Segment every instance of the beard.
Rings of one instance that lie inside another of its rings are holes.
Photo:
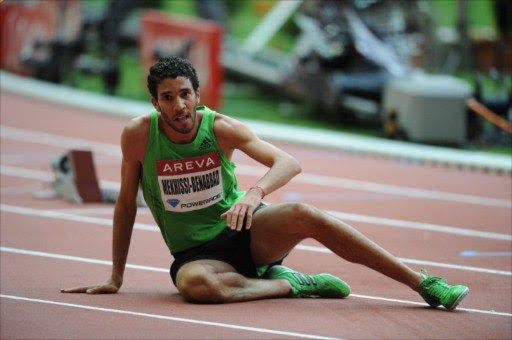
[[[183,134],[188,134],[195,128],[196,115],[197,117],[195,107],[192,112],[188,113],[181,114],[178,116],[185,116],[185,120],[182,122],[174,118],[170,118],[168,114],[163,111],[161,116],[168,127],[177,132]],[[184,122],[188,122],[189,118],[192,124],[182,124]]]

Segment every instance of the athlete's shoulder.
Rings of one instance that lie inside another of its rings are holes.
[[[136,158],[142,160],[145,152],[146,147],[149,134],[150,126],[151,119],[150,114],[145,114],[134,118],[129,121],[124,127],[121,139],[121,144],[123,155],[132,155]]]
[[[239,139],[246,137],[250,134],[250,129],[245,124],[238,120],[229,116],[218,113],[217,112],[215,116],[214,127],[214,131],[217,138]]]
[[[151,117],[150,119],[150,114],[145,114],[147,115],[142,115],[134,118],[129,121],[125,126],[123,132],[123,138],[126,137],[130,141],[137,142],[140,138],[147,137],[149,133],[150,127]]]

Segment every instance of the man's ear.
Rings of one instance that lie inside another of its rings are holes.
[[[151,100],[152,104],[157,111],[160,112],[160,109],[157,101],[152,95]]]
[[[200,92],[198,88],[196,91],[195,89],[196,99],[197,97],[197,102],[200,103]]]

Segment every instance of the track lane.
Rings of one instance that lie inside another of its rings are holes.
[[[276,311],[276,318],[257,318],[257,322],[275,328],[276,320],[292,311],[291,322],[295,331],[304,327],[322,326],[320,330],[346,337],[383,338],[438,338],[455,337],[510,338],[510,321],[474,317],[471,313],[447,313],[389,302],[350,298],[345,301],[307,300],[268,300],[228,306],[197,306],[184,303],[176,294],[166,272],[153,279],[153,275],[127,270],[126,292],[113,297],[103,297],[106,305],[116,305],[122,308],[141,305],[141,301],[148,303],[143,307],[152,310],[155,305],[165,311],[169,310],[168,300],[172,300],[175,307],[193,317],[200,315],[228,320],[241,315],[245,321],[268,315],[268,311]],[[489,196],[510,201],[512,195],[509,177],[404,163],[343,153],[279,144],[301,161],[305,172],[326,176],[340,176],[351,179],[422,188],[470,195]],[[331,202],[316,194],[330,194],[342,202],[344,211],[398,218],[412,211],[413,220],[435,223],[454,220],[465,226],[478,229],[485,228],[510,234],[510,216],[493,208],[478,209],[471,205],[438,206],[430,201],[409,199],[399,199],[386,195],[364,195],[360,191],[344,189],[329,191],[311,184],[291,183],[286,189],[269,196],[274,201],[296,197],[302,193],[307,201],[327,210]],[[83,110],[7,95],[2,91],[2,124],[8,123],[24,129],[30,129],[117,145],[121,129],[128,119],[102,115]],[[46,248],[50,251],[62,248],[71,253],[110,256],[111,229],[62,221],[45,222],[43,218],[12,216],[2,212],[2,247],[5,240],[21,246],[33,245],[35,249]],[[331,254],[316,254],[311,257],[307,251],[292,251],[286,263],[300,270],[315,272],[321,267],[347,279],[356,293],[373,296],[377,295],[406,300],[421,301],[416,294],[401,285],[359,266],[341,261]],[[390,230],[362,223],[356,226],[386,247],[401,254],[409,253],[437,257],[444,262],[457,259],[460,250],[472,244],[467,237],[398,229]],[[435,274],[444,275],[454,282],[469,282],[471,292],[461,307],[494,308],[510,311],[511,279],[489,274],[471,274],[451,269],[436,269]],[[17,267],[31,269],[36,264],[35,274],[46,284],[39,287],[12,285],[26,293],[33,292],[49,298],[63,296],[52,290],[66,280],[73,284],[82,282],[81,273],[90,273],[102,280],[109,270],[81,264],[61,264],[55,269],[55,260],[27,260]],[[48,170],[48,156],[52,150],[63,151],[66,146],[52,147],[10,141],[2,138],[2,163]],[[2,176],[2,190],[8,184],[9,191],[2,191],[2,202],[45,209],[77,208],[60,200],[46,201],[33,200],[25,189],[32,184],[45,185],[41,182]],[[147,261],[148,265],[162,264],[162,268],[167,267],[170,257],[158,233],[136,231],[129,261]],[[94,153],[101,179],[119,180],[118,158]],[[463,258],[459,263],[501,266],[510,268],[508,259],[478,258]],[[508,249],[510,242],[478,240],[479,249]],[[2,264],[2,279],[16,280],[24,275],[31,276],[34,272],[5,271]],[[250,185],[257,177],[242,175],[239,180],[242,185]],[[42,269],[56,270],[59,277],[43,278],[47,273]],[[153,223],[149,214],[137,217],[140,223]],[[240,153],[234,157],[243,164],[252,165]],[[6,221],[13,226],[32,226],[27,229],[4,228]],[[74,296],[69,298],[91,302],[90,296]],[[33,112],[49,117],[44,121],[34,119]],[[13,102],[20,111],[15,115],[9,114]],[[68,127],[65,131],[53,123],[57,121]],[[92,135],[92,125],[99,131],[99,135]],[[69,237],[64,241],[59,239],[60,232]],[[303,244],[318,246],[314,241],[308,240]],[[200,334],[200,329],[192,329],[190,334]],[[432,331],[431,324],[437,324],[440,328]],[[304,320],[304,313],[294,313],[308,311],[308,317]],[[248,309],[252,310],[250,315],[242,314]],[[114,322],[116,327],[123,327],[122,323]],[[333,166],[333,159],[338,161],[339,166]],[[147,292],[157,292],[158,298]],[[5,318],[2,312],[2,331]],[[11,323],[22,322],[19,318]],[[21,254],[12,261],[17,262]]]
[[[12,226],[2,228],[2,246],[66,254],[70,255],[104,259],[110,259],[110,249],[111,231],[110,227],[90,225],[71,221],[59,220],[57,224],[53,219],[40,218],[36,224],[30,216],[19,216],[15,214],[2,213],[2,226]],[[312,253],[295,249],[285,263],[304,272],[314,273],[320,271],[326,271],[345,278],[349,281],[353,288],[358,287],[358,292],[362,294],[373,295],[417,301],[421,301],[416,294],[407,288],[361,266],[349,263],[338,258],[332,254]],[[485,295],[479,308],[500,310],[505,312],[510,310],[510,299],[503,299],[504,296],[510,296],[510,292],[502,289],[512,283],[512,276],[508,277],[433,267],[428,269],[430,273],[446,277],[452,282],[464,282],[477,291],[468,296],[467,301],[469,307],[472,299]],[[158,232],[151,232],[135,230],[129,257],[129,261],[137,264],[168,268],[171,258]],[[445,256],[441,253],[442,248],[437,249],[429,247],[425,247],[424,251],[429,260],[440,260],[446,262],[450,260],[450,253]],[[390,240],[386,239],[379,243],[397,256],[404,257],[403,247],[400,242],[388,244]],[[487,287],[493,287],[492,293],[488,290],[480,291],[477,287],[484,280]],[[368,282],[380,282],[386,282],[383,286],[368,285]],[[24,239],[24,235],[39,235],[33,239]],[[412,265],[412,267],[420,270],[420,266]],[[445,245],[434,242],[441,247]],[[493,295],[499,291],[498,296]],[[456,255],[452,259],[457,260]],[[496,264],[491,267],[496,268]]]
[[[22,255],[12,256],[2,254],[2,266],[8,274],[8,279],[2,278],[2,294],[14,295],[20,287],[14,283],[13,276],[18,282],[25,281],[24,293],[38,293],[36,298],[48,300],[91,305],[98,307],[109,308],[120,305],[122,309],[146,313],[177,316],[181,318],[196,319],[199,311],[202,320],[234,324],[252,327],[271,328],[275,329],[275,320],[282,320],[282,315],[286,315],[286,328],[301,333],[311,330],[324,335],[339,337],[360,337],[370,333],[373,337],[380,326],[385,333],[396,333],[396,329],[385,328],[391,321],[403,331],[397,337],[443,338],[449,335],[457,337],[468,337],[472,334],[484,338],[492,336],[499,337],[506,334],[505,328],[510,317],[496,316],[460,311],[454,313],[417,306],[404,305],[391,302],[350,298],[343,300],[283,300],[277,299],[229,305],[229,309],[222,305],[195,305],[186,303],[177,295],[167,290],[157,276],[161,276],[166,274],[144,272],[143,276],[136,270],[126,270],[129,280],[123,288],[123,292],[117,295],[90,296],[77,294],[61,294],[53,290],[57,284],[69,284],[73,277],[75,271],[91,273],[92,277],[104,275],[108,267],[102,268],[91,265],[44,259],[25,259]],[[470,327],[453,327],[453,323],[463,315],[472,322]],[[482,331],[481,327],[491,321],[495,326],[492,334]],[[113,330],[122,328],[127,319],[121,319],[119,324],[110,325]],[[439,329],[432,330],[428,325],[432,322],[439,324]],[[404,312],[409,313],[413,309],[414,313],[406,319],[400,316]],[[368,318],[372,319],[372,327],[364,320]],[[31,271],[19,271],[24,267],[30,267]],[[265,318],[254,318],[253,315],[265,315]],[[304,322],[304,313],[308,314],[308,322]],[[38,276],[38,280],[28,279]],[[87,317],[95,319],[94,314]],[[56,275],[47,275],[51,273],[60,274]],[[249,303],[252,308],[246,308]]]

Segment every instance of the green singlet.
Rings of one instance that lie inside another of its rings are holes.
[[[235,202],[243,197],[246,192],[238,191],[236,175],[234,174],[235,164],[225,157],[219,147],[213,129],[215,116],[215,112],[204,106],[198,106],[196,110],[202,112],[202,119],[196,137],[192,142],[185,144],[176,144],[169,140],[164,133],[160,131],[158,124],[158,114],[155,109],[150,113],[151,120],[149,137],[143,165],[143,172],[141,181],[144,197],[171,253],[175,253],[196,246],[213,238],[227,227],[226,219],[220,219],[221,214],[229,209]]]

